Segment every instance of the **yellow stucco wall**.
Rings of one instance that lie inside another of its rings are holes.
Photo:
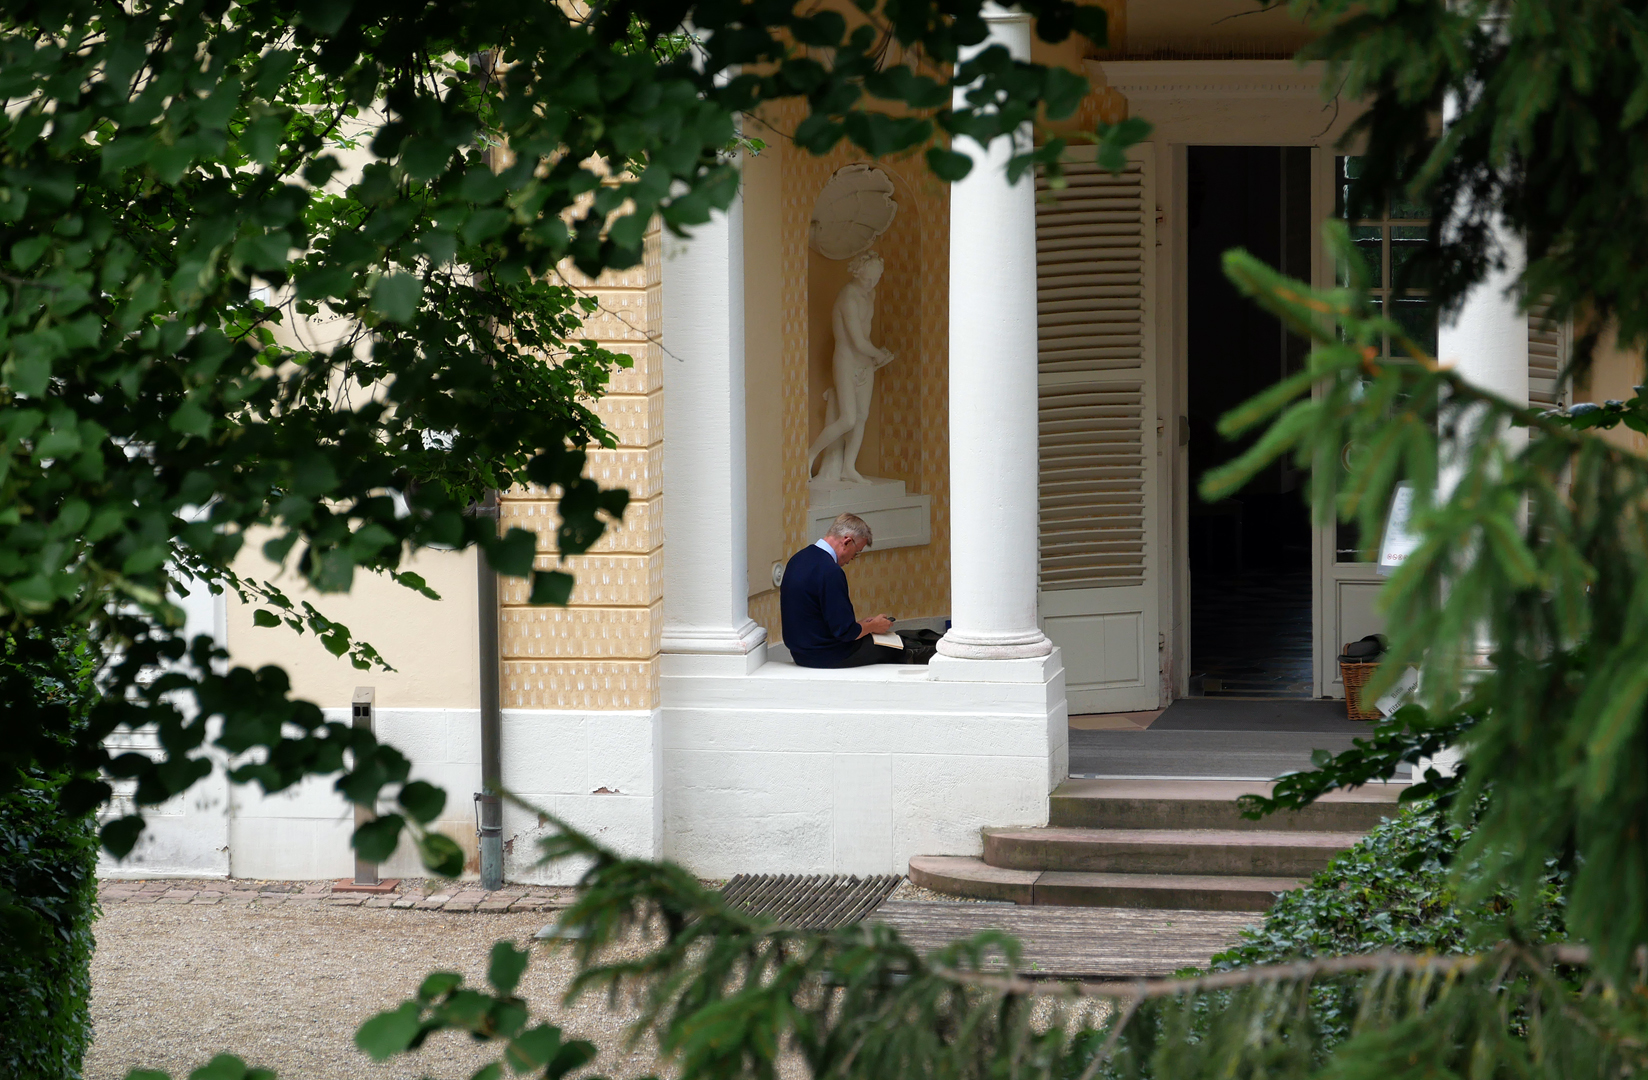
[[[656,226],[647,238],[643,264],[590,281],[568,267],[562,271],[571,284],[598,297],[600,310],[585,320],[584,334],[609,349],[630,355],[634,366],[614,373],[608,392],[593,407],[618,441],[617,449],[590,449],[586,473],[604,486],[627,487],[632,498],[621,525],[615,522],[590,552],[561,562],[555,546],[555,492],[535,487],[516,488],[503,496],[499,528],[522,527],[537,533],[540,568],[560,567],[575,575],[576,584],[567,608],[528,606],[526,580],[506,578],[500,580],[501,699],[504,707],[589,710],[654,708],[658,702],[657,664],[663,620],[662,440],[663,436],[662,357],[659,344],[661,267],[660,237]]]
[[[229,595],[226,606],[226,631],[233,664],[254,669],[271,664],[285,668],[292,681],[292,695],[328,708],[347,707],[357,686],[372,685],[379,708],[475,708],[479,693],[474,552],[423,551],[402,567],[423,576],[442,599],[432,601],[377,575],[359,572],[349,594],[320,594],[308,588],[294,571],[282,574],[260,554],[261,543],[271,534],[256,532],[234,565],[241,575],[272,580],[296,603],[308,602],[328,618],[345,624],[357,639],[370,642],[396,671],[356,670],[346,658],[333,657],[313,635],[297,633],[284,626],[260,627],[253,624],[254,608]]]
[[[1635,388],[1648,378],[1640,350],[1621,348],[1612,330],[1604,332],[1599,341],[1592,367],[1575,385],[1572,397],[1575,402],[1604,402],[1608,400],[1628,400],[1637,394]],[[1603,433],[1605,438],[1623,448],[1642,455],[1648,455],[1648,438],[1621,425]]]
[[[808,225],[815,200],[836,169],[868,158],[845,144],[822,158],[797,149],[783,136],[807,115],[803,103],[787,102],[746,123],[746,132],[768,141],[768,150],[745,162],[745,214],[750,612],[776,642],[782,636],[770,568],[816,538],[807,534],[807,445],[824,425],[824,390],[831,386],[831,308],[846,275],[845,265],[820,256],[808,246]],[[931,176],[920,153],[875,162],[895,183],[900,213],[876,247],[886,261],[872,337],[899,357],[877,375],[877,391],[858,464],[862,472],[903,480],[910,491],[933,497],[932,540],[927,546],[867,551],[847,569],[855,603],[861,613],[885,611],[906,619],[947,614],[949,605],[948,348],[948,187]],[[1120,95],[1102,86],[1088,97],[1075,117],[1051,127],[1061,132],[1125,118],[1126,102]],[[1073,37],[1055,47],[1036,41],[1032,58],[1081,71],[1092,45]],[[1123,38],[1126,22],[1125,0],[1106,0],[1114,44]]]

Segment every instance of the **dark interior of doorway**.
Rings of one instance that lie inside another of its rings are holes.
[[[1311,247],[1310,148],[1273,147],[1193,147],[1188,150],[1188,449],[1191,486],[1188,538],[1191,579],[1190,696],[1305,697],[1312,696],[1312,536],[1303,473],[1288,462],[1274,463],[1231,498],[1205,501],[1198,490],[1202,475],[1239,455],[1252,441],[1227,441],[1215,431],[1219,416],[1303,365],[1306,344],[1236,291],[1221,269],[1222,254],[1237,246],[1292,276],[1309,279]]]

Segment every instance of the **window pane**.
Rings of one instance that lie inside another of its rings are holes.
[[[1431,218],[1430,209],[1428,205],[1411,201],[1404,193],[1400,191],[1392,194],[1389,217],[1393,219],[1414,219],[1425,220]]]
[[[1356,522],[1337,522],[1335,533],[1335,562],[1340,564],[1365,563],[1373,561],[1372,555],[1362,552],[1360,542],[1360,530]]]
[[[1431,284],[1431,270],[1416,258],[1424,249],[1428,229],[1423,226],[1394,226],[1390,228],[1391,260],[1391,286],[1404,289],[1428,289]]]
[[[1437,349],[1437,322],[1435,310],[1428,296],[1407,296],[1395,298],[1392,302],[1391,317],[1423,351],[1434,357]]]
[[[1337,172],[1335,216],[1342,219],[1347,217],[1347,211],[1351,181],[1361,174],[1361,157],[1337,157]]]
[[[1364,276],[1365,285],[1372,288],[1384,287],[1382,250],[1383,242],[1383,228],[1379,226],[1353,226],[1350,231]],[[1338,268],[1338,285],[1349,286],[1351,279],[1351,269],[1341,262]]]

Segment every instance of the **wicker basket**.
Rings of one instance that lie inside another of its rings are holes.
[[[1379,662],[1348,662],[1341,660],[1339,665],[1346,694],[1346,706],[1349,719],[1368,721],[1382,719],[1384,714],[1370,703],[1365,703],[1362,697],[1364,688],[1379,666]]]

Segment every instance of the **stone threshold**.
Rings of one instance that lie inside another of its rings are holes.
[[[441,911],[460,914],[557,910],[569,906],[575,896],[572,889],[541,886],[508,885],[492,893],[481,889],[469,881],[447,882],[404,878],[394,892],[380,894],[334,893],[332,881],[265,881],[242,879],[148,879],[122,878],[101,880],[98,885],[98,898],[101,905],[128,904],[186,905],[265,908],[280,907],[359,907]]]

